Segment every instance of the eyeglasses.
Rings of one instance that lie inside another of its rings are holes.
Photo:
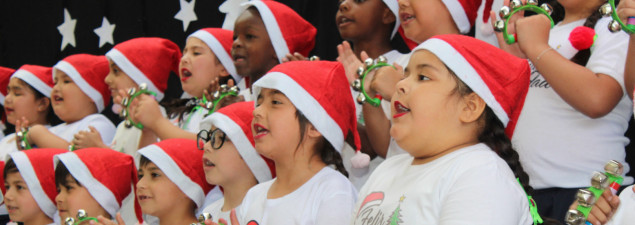
[[[207,130],[201,130],[197,135],[197,148],[200,150],[204,150],[204,144],[211,141],[211,145],[213,149],[217,150],[221,148],[224,143],[226,139],[226,134],[222,131],[217,128],[212,131],[211,132]]]

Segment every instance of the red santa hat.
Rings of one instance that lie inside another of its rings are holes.
[[[243,78],[237,74],[236,69],[231,56],[231,50],[233,43],[233,31],[219,28],[205,28],[197,31],[191,34],[188,38],[193,37],[197,38],[201,40],[208,45],[208,46],[219,60],[224,67],[236,82],[238,82]]]
[[[258,96],[262,88],[276,89],[283,93],[295,106],[339,153],[344,147],[346,136],[350,130],[353,134],[358,155],[361,147],[361,143],[357,129],[357,122],[355,104],[350,91],[341,91],[350,89],[342,64],[337,62],[319,61],[295,61],[277,65],[253,85],[253,96]],[[353,167],[363,167],[368,165],[369,156],[365,155],[366,159],[359,164],[354,156]]]
[[[531,70],[527,60],[518,58],[490,44],[471,37],[460,35],[440,35],[430,38],[417,47],[412,52],[424,49],[434,54],[468,86],[483,99],[506,128],[506,133],[511,139],[515,126],[523,107],[528,90]]]
[[[10,79],[12,75],[15,71],[14,69],[4,67],[0,67],[0,104],[4,104],[5,96],[8,95],[8,86]]]
[[[446,7],[450,13],[457,27],[462,34],[468,33],[474,25],[476,20],[479,8],[482,0],[442,0]]]
[[[255,149],[255,143],[253,138],[252,127],[253,113],[255,102],[238,102],[222,108],[205,118],[201,123],[201,128],[208,129],[213,125],[217,128],[223,131],[236,147],[239,153],[258,181],[260,183],[270,180],[275,176],[275,166],[273,161],[260,155]]]
[[[110,98],[110,93],[108,85],[105,83],[105,79],[109,72],[109,64],[107,59],[105,56],[101,56],[86,54],[76,54],[67,57],[57,63],[54,67],[54,73],[58,71],[63,72],[72,79],[75,83],[94,103],[99,113],[109,104]]]
[[[42,211],[49,217],[53,218],[57,210],[55,199],[57,192],[55,181],[55,175],[53,163],[54,156],[69,151],[61,149],[33,149],[29,150],[14,152],[7,156],[7,159],[12,159],[25,182],[29,188],[29,191]]]
[[[50,98],[51,92],[54,85],[52,77],[52,68],[36,65],[22,65],[11,77],[11,78],[15,77],[18,78],[26,83],[45,96]]]
[[[111,60],[138,85],[146,83],[149,91],[154,91],[157,95],[156,97],[159,102],[163,98],[167,85],[168,79],[171,71],[177,74],[181,57],[181,52],[178,46],[168,39],[149,37],[142,38],[135,38],[115,45],[105,56]]]
[[[259,12],[280,63],[287,54],[297,52],[307,57],[309,53],[313,48],[315,44],[315,36],[318,30],[294,11],[294,10],[283,4],[272,0],[253,0],[240,5],[246,8],[254,6]]]
[[[0,189],[2,193],[2,195],[0,195],[0,206],[3,205],[4,205],[4,196],[6,193],[6,189],[4,185],[1,185],[0,184]],[[4,175],[4,171],[5,163],[4,161],[0,161],[0,174]],[[2,182],[4,184],[4,176],[0,176],[0,182]]]
[[[197,150],[196,140],[182,139],[168,139],[140,149],[137,153],[141,156],[145,157],[152,162],[185,194],[196,204],[198,208],[202,207],[207,193],[214,187],[207,183],[201,160],[203,155],[203,151]]]
[[[135,193],[137,178],[137,170],[132,156],[111,149],[99,148],[86,148],[54,156],[55,166],[61,162],[68,170],[72,177],[76,179],[81,185],[85,187],[90,194],[113,218],[122,207],[122,203],[127,196]],[[135,199],[134,204],[136,218],[139,223],[143,223],[141,208]]]

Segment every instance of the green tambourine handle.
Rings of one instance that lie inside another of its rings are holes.
[[[512,16],[519,11],[531,11],[540,14],[546,15],[549,19],[551,24],[551,29],[555,25],[553,20],[547,11],[537,6],[531,5],[523,5],[513,10],[505,20],[503,32],[503,37],[506,43],[508,44],[512,44],[516,42],[516,36],[508,33],[507,29],[509,21]]]
[[[88,221],[92,220],[96,222],[99,222],[97,218],[91,217],[86,217],[79,220],[79,221],[75,223],[75,225],[79,225],[86,221]]]
[[[137,123],[133,121],[133,120],[129,118],[130,116],[130,106],[134,98],[135,98],[143,94],[146,94],[151,95],[155,97],[158,95],[154,92],[146,90],[139,90],[131,96],[130,95],[129,102],[130,102],[126,108],[129,114],[127,119],[131,125],[132,124],[135,127],[139,129],[143,130],[144,126],[140,123]]]
[[[611,16],[613,20],[618,22],[620,24],[621,28],[621,29],[630,34],[634,34],[635,32],[635,24],[629,24],[631,23],[625,24],[624,24],[617,14],[617,11],[615,5],[614,0],[608,0],[609,3],[612,9],[612,11]]]
[[[381,99],[376,97],[370,97],[367,93],[364,87],[365,79],[367,74],[371,71],[378,68],[386,66],[392,66],[390,67],[397,69],[392,65],[387,63],[379,62],[375,64],[366,69],[360,78],[360,88],[365,98],[364,102],[365,101],[373,106],[378,107],[381,103]]]
[[[227,96],[231,95],[232,96],[238,96],[238,93],[234,91],[228,91],[230,92],[222,93],[219,97],[219,98],[213,100],[213,104],[212,111],[211,109],[208,113],[208,115],[213,113],[214,112],[218,109],[218,105],[221,100]]]

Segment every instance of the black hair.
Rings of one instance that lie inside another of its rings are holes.
[[[66,166],[60,161],[56,167],[55,170],[55,183],[57,187],[63,186],[67,186],[68,185],[68,181],[66,178],[69,176],[73,179],[76,184],[81,187],[82,186],[70,173],[70,172]]]
[[[316,147],[316,154],[318,154],[323,162],[328,165],[332,165],[336,167],[334,168],[348,178],[348,173],[344,167],[342,158],[338,151],[334,148],[330,142],[328,142],[324,136],[322,136]],[[298,147],[303,140],[305,135],[306,127],[310,122],[301,112],[296,110],[296,116],[298,119],[300,127],[300,140],[298,144]]]
[[[4,168],[3,179],[7,180],[6,179],[7,175],[13,173],[19,172],[15,163],[12,158],[9,158],[6,162]],[[3,183],[2,185],[4,185]]]
[[[142,155],[140,157],[139,168],[147,166],[147,164],[151,163],[153,161],[151,161],[146,157]]]

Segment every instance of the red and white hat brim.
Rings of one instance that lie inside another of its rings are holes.
[[[25,82],[31,86],[39,92],[49,98],[50,98],[51,92],[52,92],[52,88],[44,82],[41,80],[35,75],[29,71],[21,69],[18,69],[12,76],[12,78],[15,77],[20,79]]]
[[[138,85],[146,83],[149,91],[155,92],[157,95],[156,97],[157,101],[161,101],[165,94],[157,88],[152,81],[148,79],[146,75],[140,70],[123,54],[119,51],[114,48],[107,52],[106,56],[114,62],[119,67]]]
[[[469,19],[466,13],[465,14],[465,10],[459,1],[460,0],[442,0],[446,7],[450,13],[460,33],[464,34],[468,33],[471,29],[471,24]]]
[[[59,61],[53,68],[55,69],[54,72],[57,70],[61,71],[67,74],[84,93],[93,100],[97,108],[98,112],[102,112],[105,107],[104,101],[103,97],[99,91],[98,91],[86,81],[76,69],[73,65],[65,61]]]
[[[18,170],[26,183],[33,198],[42,211],[50,218],[54,218],[57,208],[55,204],[48,196],[45,192],[41,185],[37,175],[31,162],[26,154],[21,151],[11,153],[8,157],[12,158]]]
[[[236,82],[237,83],[243,78],[237,74],[236,69],[231,56],[225,50],[222,45],[215,36],[206,31],[202,30],[198,30],[190,35],[189,37],[195,37],[201,40],[207,44],[214,53],[224,67]]]

